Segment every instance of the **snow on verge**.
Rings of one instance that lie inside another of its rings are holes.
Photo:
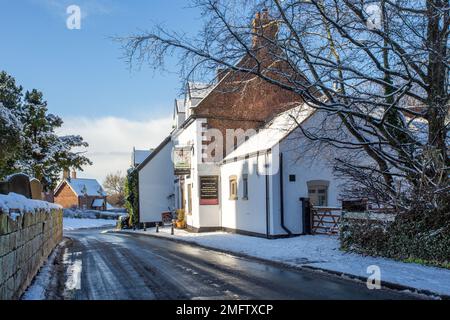
[[[267,260],[279,262],[296,267],[312,267],[324,270],[349,274],[355,276],[369,278],[368,267],[377,265],[381,271],[381,280],[387,282],[413,288],[417,290],[425,290],[441,295],[450,296],[450,270],[441,268],[425,266],[411,263],[407,263],[379,257],[370,257],[352,253],[347,253],[340,250],[339,239],[335,237],[323,236],[304,236],[287,239],[270,240],[259,238],[233,234],[223,232],[195,234],[180,230],[175,230],[175,236],[170,236],[170,228],[161,228],[158,235],[153,228],[146,231],[136,231],[136,233],[148,234],[190,242],[207,247],[250,256]]]
[[[65,241],[64,241],[56,247],[48,259],[41,268],[32,283],[22,296],[20,300],[25,300],[38,301],[47,299],[46,292],[47,288],[49,288],[52,278],[56,274],[55,269],[55,265],[54,263],[60,251],[65,245]]]
[[[84,219],[68,218],[64,218],[63,221],[63,227],[64,231],[71,231],[79,229],[99,228],[102,227],[115,227],[118,221],[114,220],[98,219]]]

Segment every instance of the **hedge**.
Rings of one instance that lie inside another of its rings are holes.
[[[387,222],[374,220],[364,219],[343,218],[341,225],[341,246],[343,250],[359,253],[372,256],[380,256],[405,261],[416,262],[444,267],[449,267],[450,263],[450,210],[440,210],[442,211],[431,210],[423,212],[409,212],[398,214],[393,222]]]

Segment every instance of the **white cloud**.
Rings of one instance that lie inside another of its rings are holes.
[[[125,173],[130,166],[131,160],[131,153],[134,147],[145,150],[157,147],[169,134],[172,123],[171,117],[141,121],[134,121],[121,118],[111,117],[107,117],[95,119],[91,119],[84,117],[77,117],[73,118],[65,118],[63,127],[57,133],[61,135],[81,135],[89,144],[87,151],[87,157],[94,162],[93,166],[86,167],[84,172],[77,174],[81,177],[97,178],[101,183],[107,174],[112,172],[121,171]]]

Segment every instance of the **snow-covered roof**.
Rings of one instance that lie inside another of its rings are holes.
[[[151,155],[153,151],[154,150],[134,150],[133,157],[133,164],[134,166],[138,166],[145,161],[145,159]]]
[[[211,84],[193,82],[189,82],[188,85],[188,92],[191,99],[202,99],[206,97],[211,91],[213,87]]]
[[[237,158],[271,149],[287,136],[311,115],[315,110],[306,104],[303,104],[299,106],[280,114],[267,123],[259,132],[251,137],[232,152],[224,159],[224,162]]]
[[[159,153],[166,145],[172,141],[172,140],[171,136],[168,136],[158,147],[153,150],[153,151],[142,163],[137,166],[137,170],[139,171],[143,169],[150,161],[159,154]]]
[[[177,99],[175,100],[176,112],[179,113],[184,113],[185,111],[185,100],[183,99]]]
[[[106,194],[102,187],[97,180],[93,179],[65,179],[55,191],[56,194],[65,181],[74,192],[78,196],[106,196]]]
[[[103,207],[105,203],[105,199],[95,199],[92,204],[92,207]]]

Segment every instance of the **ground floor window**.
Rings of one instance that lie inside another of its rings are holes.
[[[229,179],[229,186],[230,200],[238,200],[237,187],[237,177],[235,176],[231,176]]]
[[[316,180],[318,181],[309,181],[308,184],[308,196],[310,199],[312,205],[314,206],[323,207],[327,207],[328,205],[328,195],[329,183],[330,182],[326,181]]]
[[[242,179],[243,187],[243,200],[248,200],[248,175],[243,175],[243,181]]]

